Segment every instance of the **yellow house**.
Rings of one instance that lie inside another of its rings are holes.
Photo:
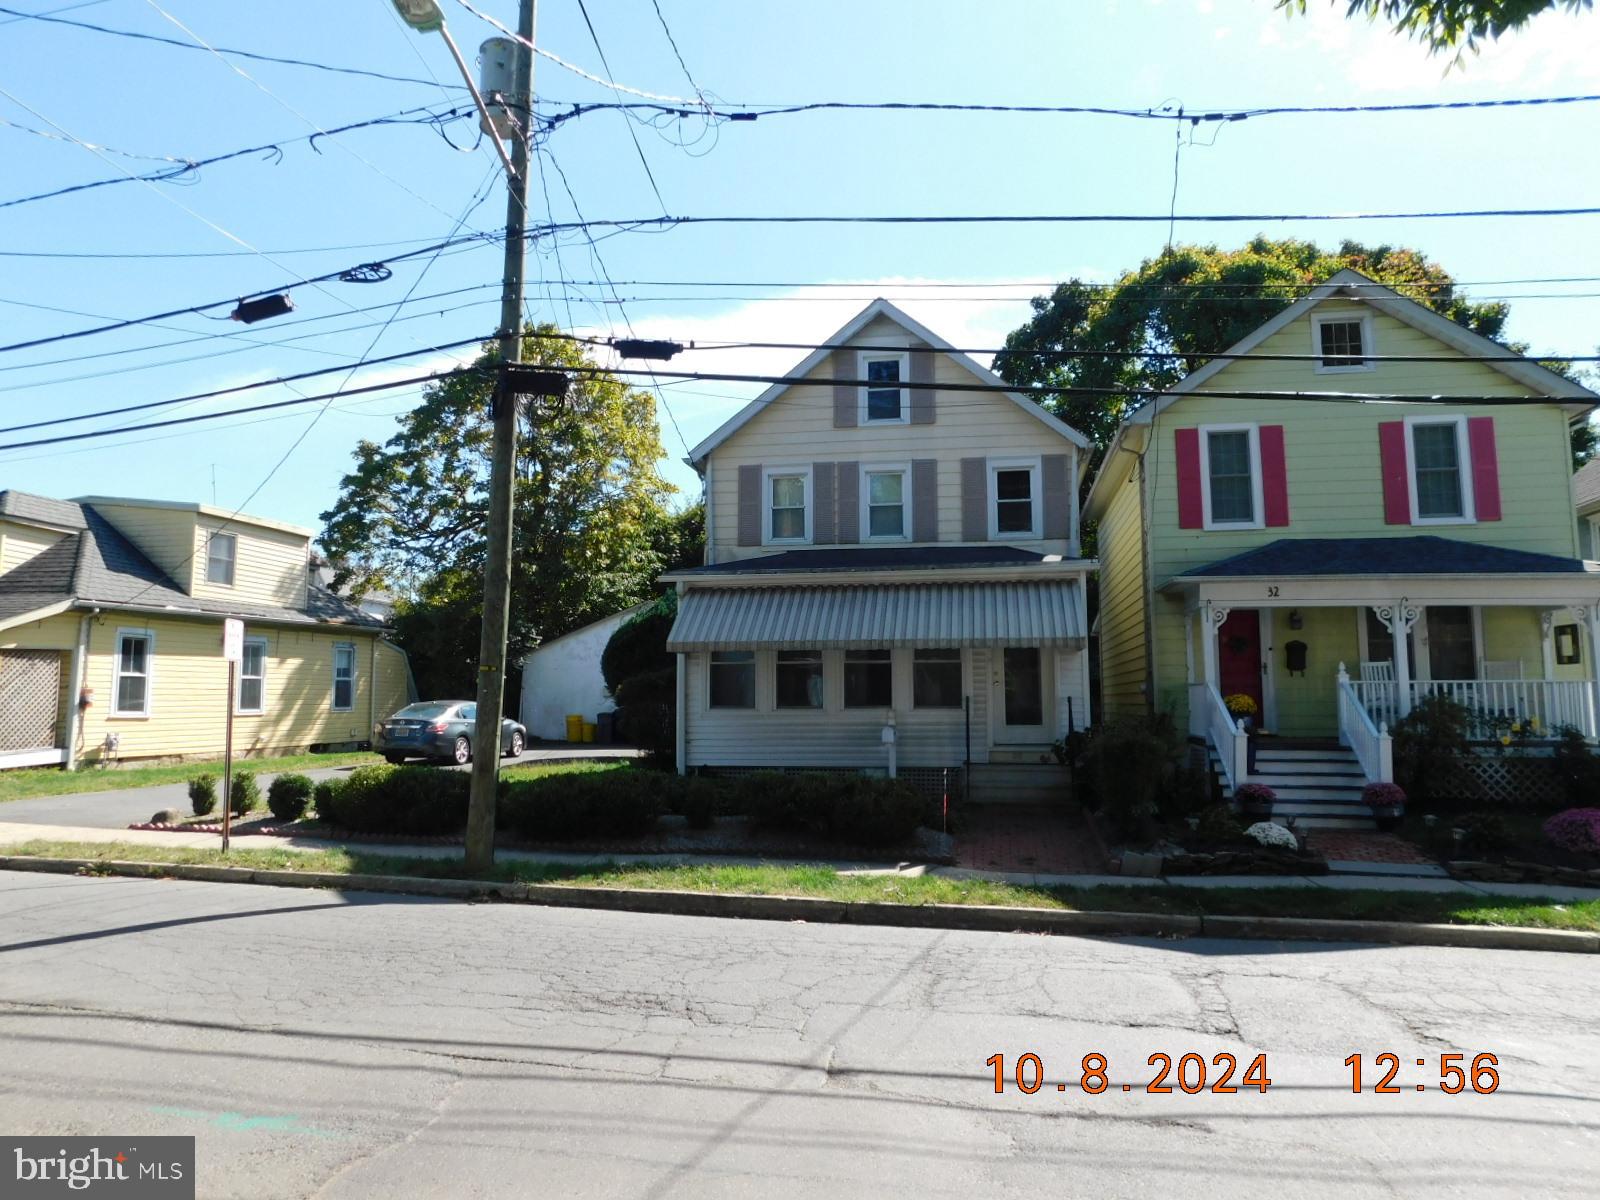
[[[103,497],[65,501],[9,490],[0,492],[0,767],[220,756],[229,706],[233,706],[235,754],[255,757],[367,742],[374,724],[407,702],[413,691],[405,654],[383,638],[384,623],[312,581],[309,569],[311,530],[200,504]],[[245,621],[244,651],[231,698],[221,645],[223,621],[230,616]]]

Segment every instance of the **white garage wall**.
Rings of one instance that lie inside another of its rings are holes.
[[[615,706],[607,692],[601,673],[601,656],[615,629],[640,610],[642,605],[590,624],[542,645],[524,659],[521,718],[532,737],[549,740],[565,740],[567,714],[578,713],[593,722],[598,713],[613,711]]]

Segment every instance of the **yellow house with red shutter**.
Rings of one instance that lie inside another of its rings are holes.
[[[1097,523],[1101,578],[1098,626],[1103,706],[1108,715],[1165,710],[1210,749],[1228,790],[1250,779],[1273,784],[1288,815],[1360,824],[1359,789],[1367,781],[1393,777],[1387,726],[1428,694],[1444,693],[1469,706],[1479,738],[1516,726],[1597,733],[1596,645],[1600,642],[1600,564],[1585,561],[1572,502],[1570,430],[1600,399],[1594,393],[1354,271],[1344,270],[1128,418],[1116,434],[1085,502],[1085,517]],[[1249,729],[1277,734],[1267,758],[1251,763]]]

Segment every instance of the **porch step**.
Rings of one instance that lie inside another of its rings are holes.
[[[1355,755],[1346,748],[1335,746],[1268,747],[1257,745],[1255,766],[1244,782],[1259,783],[1272,788],[1276,796],[1272,819],[1285,825],[1292,818],[1298,828],[1374,829],[1377,824],[1361,797],[1367,779]],[[1208,760],[1220,777],[1220,762],[1213,747],[1209,749]],[[1232,790],[1224,781],[1223,796],[1232,799]]]
[[[1070,773],[1066,767],[1058,764],[1024,763],[1008,763],[972,764],[969,769],[969,798],[972,803],[989,805],[1012,804],[1027,804],[1032,805],[1065,803],[1070,797]]]
[[[1261,775],[1277,775],[1345,777],[1365,779],[1364,773],[1355,759],[1301,759],[1281,760],[1263,757],[1257,754],[1255,773]]]
[[[989,764],[1059,765],[1056,760],[1048,744],[1028,744],[1030,745],[992,746],[989,752]]]

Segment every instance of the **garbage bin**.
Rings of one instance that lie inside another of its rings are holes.
[[[583,737],[583,718],[581,714],[568,714],[565,719],[566,729],[566,740],[570,743],[581,742]]]
[[[597,729],[597,741],[603,744],[611,744],[615,739],[615,716],[613,711],[599,713],[596,721]]]
[[[597,727],[595,723],[586,721],[582,723],[582,741],[585,743],[593,743],[596,739]]]

